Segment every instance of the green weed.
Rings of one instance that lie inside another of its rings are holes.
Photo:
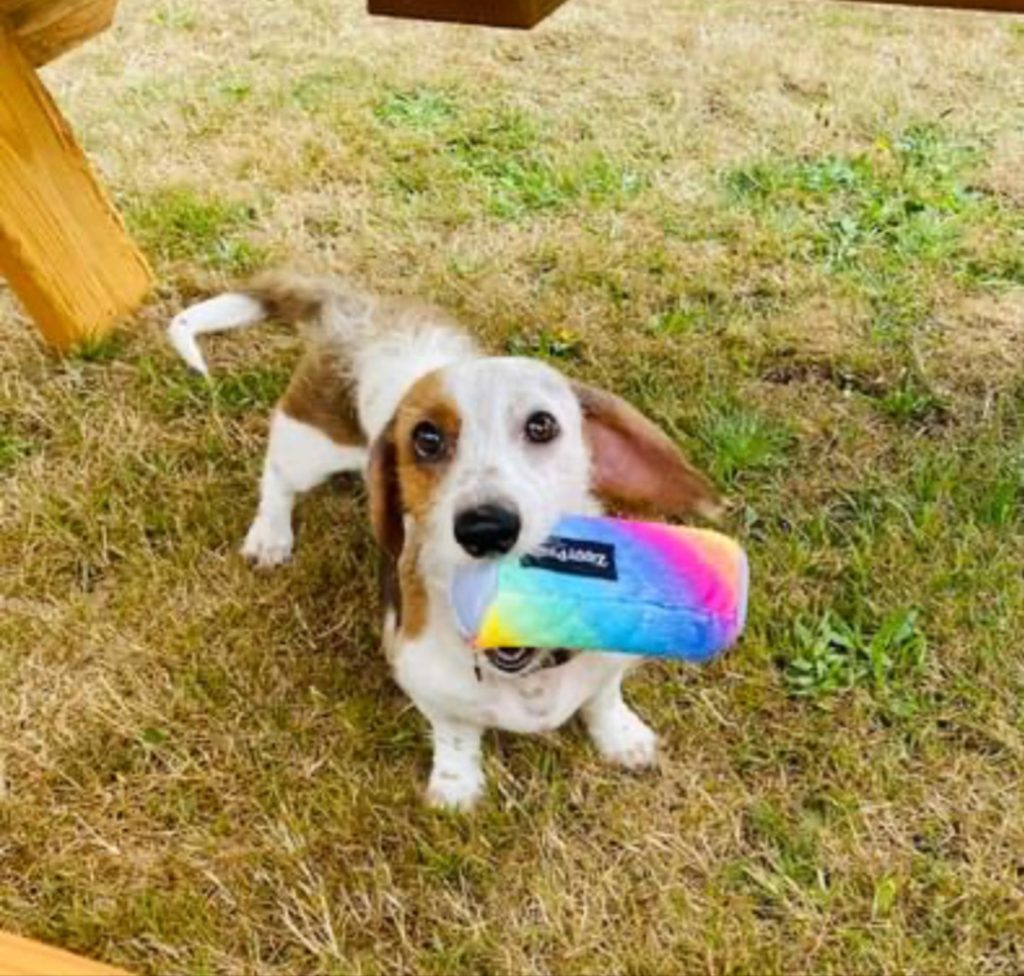
[[[705,445],[713,475],[727,485],[734,484],[741,479],[748,479],[758,472],[768,471],[781,466],[793,441],[793,435],[789,427],[753,410],[727,400],[708,408],[702,420],[698,436]]]
[[[515,356],[536,356],[551,360],[572,360],[582,358],[583,340],[577,333],[567,329],[543,329],[531,334],[519,332],[510,337],[506,345],[508,353]]]
[[[785,684],[793,695],[818,699],[860,687],[883,693],[911,678],[920,670],[925,658],[926,642],[918,627],[916,614],[909,610],[898,610],[886,617],[874,631],[869,633],[831,613],[825,613],[814,625],[798,620],[794,625],[796,652],[786,663]]]
[[[879,404],[884,413],[898,422],[919,425],[943,420],[947,412],[947,405],[943,398],[935,394],[920,378],[907,374],[902,379],[899,384],[885,393],[879,400]]]

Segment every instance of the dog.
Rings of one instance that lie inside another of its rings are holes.
[[[362,471],[367,481],[373,534],[384,554],[385,600],[383,646],[396,680],[430,724],[434,751],[426,798],[434,806],[467,810],[482,795],[481,737],[488,727],[531,734],[556,729],[580,711],[590,736],[604,759],[634,770],[656,761],[657,736],[622,699],[622,678],[639,662],[635,656],[512,648],[477,655],[460,636],[448,596],[455,571],[477,560],[527,555],[541,546],[560,517],[568,514],[601,515],[606,507],[673,517],[692,513],[714,519],[721,509],[717,492],[658,427],[616,395],[576,382],[538,359],[487,356],[447,312],[421,301],[372,295],[342,281],[275,273],[261,275],[242,291],[222,294],[178,313],[168,328],[169,339],[187,364],[204,374],[208,372],[196,337],[275,319],[299,325],[306,338],[305,352],[272,416],[256,514],[241,552],[260,568],[289,560],[293,546],[292,511],[296,498],[337,472]]]

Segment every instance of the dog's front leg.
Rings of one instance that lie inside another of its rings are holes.
[[[613,675],[582,707],[582,714],[589,733],[600,754],[609,761],[627,768],[639,769],[655,764],[657,749],[657,736],[623,700],[621,687],[625,669]]]
[[[433,740],[433,764],[427,791],[427,800],[432,806],[460,810],[469,810],[482,795],[485,782],[481,764],[481,747],[482,727],[444,717],[428,716],[431,723]]]

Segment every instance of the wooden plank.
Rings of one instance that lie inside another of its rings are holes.
[[[32,64],[38,66],[46,63],[109,27],[113,20],[118,0],[0,0],[0,15],[5,16],[13,29],[22,52]]]
[[[85,338],[98,336],[109,330],[119,317],[136,309],[148,290],[152,278],[145,260],[127,235],[118,216],[99,185],[65,121],[14,41],[12,32],[0,21],[0,180],[0,270],[51,343],[63,348]]]
[[[562,4],[565,0],[368,0],[368,13],[375,15],[503,27],[531,28]],[[900,5],[983,11],[1012,12],[1024,13],[1024,0],[847,0],[847,2],[871,3],[879,5]]]
[[[980,11],[1024,13],[1024,0],[848,0],[848,2],[871,3],[878,5],[895,5]]]
[[[128,976],[124,971],[110,967],[37,942],[6,933],[0,933],[0,976]]]
[[[368,13],[376,15],[464,23],[479,25],[528,29],[534,26],[561,5],[565,0],[368,0]]]

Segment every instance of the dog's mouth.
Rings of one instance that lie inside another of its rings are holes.
[[[528,673],[545,668],[557,667],[567,663],[575,656],[575,651],[565,648],[507,647],[486,649],[483,654],[488,664],[503,674],[513,675]]]

